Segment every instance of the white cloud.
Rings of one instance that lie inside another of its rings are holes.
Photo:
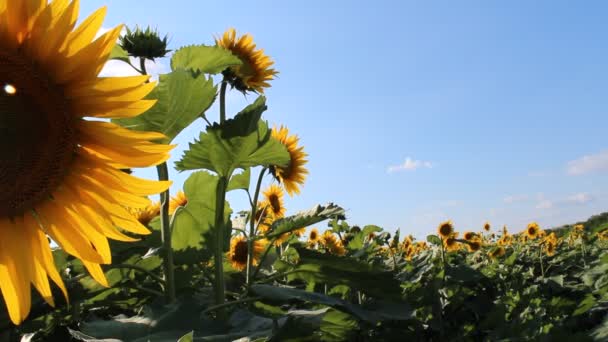
[[[552,201],[548,200],[541,200],[536,206],[537,209],[549,209],[553,208],[554,204]]]
[[[390,166],[388,167],[387,172],[390,173],[402,171],[413,171],[420,168],[432,168],[433,164],[428,161],[414,160],[408,156],[403,163],[398,165]]]
[[[608,149],[603,151],[595,154],[587,155],[575,160],[568,162],[567,169],[567,173],[570,175],[581,175],[590,173],[595,172],[608,171]]]
[[[503,200],[504,203],[510,204],[518,202],[522,202],[528,200],[530,196],[526,195],[511,195],[506,197]]]
[[[579,193],[568,197],[565,201],[569,203],[580,204],[585,204],[590,202],[594,200],[594,197],[587,193]]]

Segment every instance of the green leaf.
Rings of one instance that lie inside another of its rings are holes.
[[[186,69],[190,69],[199,72],[211,74],[217,74],[232,66],[237,66],[242,64],[241,60],[236,56],[232,54],[229,50],[216,46],[193,45],[189,46],[183,47],[176,51],[171,59],[171,67],[173,71],[181,68]]]
[[[332,203],[330,203],[325,206],[318,205],[307,211],[301,212],[293,216],[288,217],[276,220],[272,225],[270,229],[270,233],[264,236],[269,239],[279,235],[317,223],[331,218],[336,215],[344,214],[344,209]]]
[[[326,305],[341,311],[349,313],[358,318],[370,322],[377,322],[381,320],[374,313],[368,312],[359,306],[350,303],[337,298],[331,297],[320,293],[303,291],[299,289],[282,287],[260,284],[251,285],[251,291],[256,295],[271,303],[283,303],[296,301],[307,302]]]
[[[172,245],[176,264],[192,264],[209,259],[213,252],[211,246],[214,240],[214,228],[216,201],[216,189],[219,177],[208,173],[204,171],[200,171],[191,174],[184,184],[184,192],[189,201],[184,208],[177,211],[174,221],[172,236]],[[230,217],[231,209],[226,201],[224,214],[227,226],[230,227]],[[228,246],[229,238],[227,234],[224,246]],[[226,229],[229,235],[231,229]]]
[[[573,313],[572,316],[577,316],[582,314],[588,311],[596,304],[596,300],[594,296],[591,294],[587,294],[583,300],[582,300],[577,308]]]
[[[131,64],[130,61],[129,57],[128,52],[123,49],[120,45],[116,44],[113,48],[108,58],[108,60],[118,60]]]
[[[359,327],[357,322],[351,315],[335,310],[330,310],[324,315],[320,329],[320,337],[321,341],[334,342],[351,340],[352,337]]]
[[[146,98],[159,100],[155,105],[143,114],[132,118],[117,119],[113,121],[127,128],[143,131],[154,131],[162,133],[168,137],[160,142],[169,143],[184,129],[198,118],[204,116],[204,112],[211,106],[215,99],[216,93],[216,88],[213,84],[212,79],[206,79],[204,75],[195,75],[191,72],[186,70],[177,70],[168,74],[160,75],[160,81],[157,87]]]
[[[286,278],[290,281],[300,279],[309,282],[332,285],[343,284],[379,298],[387,298],[399,301],[401,294],[400,284],[398,280],[394,278],[392,272],[386,271],[375,265],[354,259],[342,257],[310,250],[305,248],[296,247],[299,257],[299,261],[297,265],[292,265],[279,261],[275,265],[280,271],[289,272]]]
[[[176,163],[176,168],[181,171],[199,169],[205,169],[213,171],[224,177],[229,177],[236,168],[245,168],[257,166],[268,166],[272,165],[285,166],[289,163],[290,157],[285,146],[275,139],[271,139],[271,133],[266,122],[260,120],[262,114],[266,109],[265,98],[261,95],[254,103],[248,106],[232,119],[226,121],[222,124],[217,124],[207,127],[207,131],[200,134],[199,140],[189,144],[190,148],[184,154],[181,160]]]
[[[427,236],[427,241],[432,244],[436,246],[441,246],[441,239],[436,235],[432,235],[432,234]]]
[[[227,191],[238,190],[249,190],[250,181],[251,173],[251,168],[245,168],[243,172],[232,176],[228,184]]]
[[[194,335],[194,331],[191,331],[191,332],[183,336],[176,341],[178,342],[193,342]]]

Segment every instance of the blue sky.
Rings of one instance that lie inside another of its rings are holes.
[[[332,201],[344,207],[351,224],[377,224],[392,232],[397,228],[420,237],[430,233],[443,220],[452,218],[458,230],[479,229],[487,219],[495,226],[506,224],[514,231],[521,230],[532,219],[547,227],[584,219],[608,209],[608,145],[606,141],[608,85],[607,2],[587,1],[577,7],[570,1],[438,1],[434,2],[412,1],[181,1],[89,0],[81,2],[81,16],[103,5],[109,5],[104,28],[122,23],[154,26],[171,37],[170,49],[189,44],[213,44],[213,37],[229,27],[252,34],[258,46],[273,58],[280,76],[267,91],[269,109],[265,117],[272,124],[283,124],[299,135],[309,157],[310,175],[300,196],[287,200],[289,213]],[[171,160],[177,160],[188,143],[204,125],[199,121],[176,139],[180,145]],[[230,93],[228,111],[235,113],[256,97]],[[228,196],[234,210],[245,209],[246,201],[243,192]],[[152,71],[169,72],[168,60],[161,60]],[[188,175],[172,172],[176,190]],[[142,170],[137,174],[154,177],[154,170]],[[217,119],[217,110],[213,107],[208,117]]]

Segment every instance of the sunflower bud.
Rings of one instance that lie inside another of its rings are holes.
[[[148,27],[144,31],[137,26],[133,32],[127,27],[127,33],[121,37],[119,45],[133,57],[144,58],[152,60],[155,58],[160,58],[165,57],[166,54],[172,50],[166,50],[168,37],[166,34],[161,40],[159,33]]]

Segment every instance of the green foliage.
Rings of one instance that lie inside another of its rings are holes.
[[[334,216],[344,214],[344,209],[330,202],[327,206],[318,205],[307,211],[301,212],[296,215],[276,220],[271,226],[270,231],[265,237],[269,239],[300,228],[309,226],[328,219]]]
[[[272,165],[285,166],[289,161],[289,155],[285,147],[275,139],[271,139],[271,133],[266,123],[260,119],[262,114],[266,109],[265,98],[261,95],[254,103],[248,106],[234,117],[221,125],[217,124],[207,127],[207,131],[200,134],[199,140],[194,143],[190,143],[190,148],[184,154],[181,160],[175,164],[177,169],[182,171],[186,170],[205,169],[216,172],[221,176],[229,177],[236,168],[245,168],[257,166],[267,166]]]
[[[211,79],[202,74],[195,74],[189,71],[180,69],[161,76],[158,84],[147,97],[151,99],[156,99],[157,103],[150,109],[143,114],[132,118],[118,119],[112,121],[128,128],[143,131],[154,131],[162,133],[167,137],[162,142],[169,143],[185,128],[198,118],[204,116],[204,112],[211,106],[215,99],[216,89]]]
[[[175,52],[171,60],[171,66],[174,71],[181,68],[209,74],[217,74],[232,66],[238,66],[242,64],[241,60],[237,56],[233,55],[230,51],[218,46],[192,45],[190,46],[182,47]]]
[[[212,254],[212,249],[215,233],[214,229],[216,201],[215,191],[219,178],[204,171],[199,171],[191,174],[184,184],[184,192],[188,201],[185,207],[175,214],[172,232],[172,244],[176,264],[195,264],[209,259]],[[230,219],[231,209],[226,201],[224,213],[225,223],[230,228]],[[230,229],[226,229],[227,233],[225,240],[224,246],[228,246]]]

